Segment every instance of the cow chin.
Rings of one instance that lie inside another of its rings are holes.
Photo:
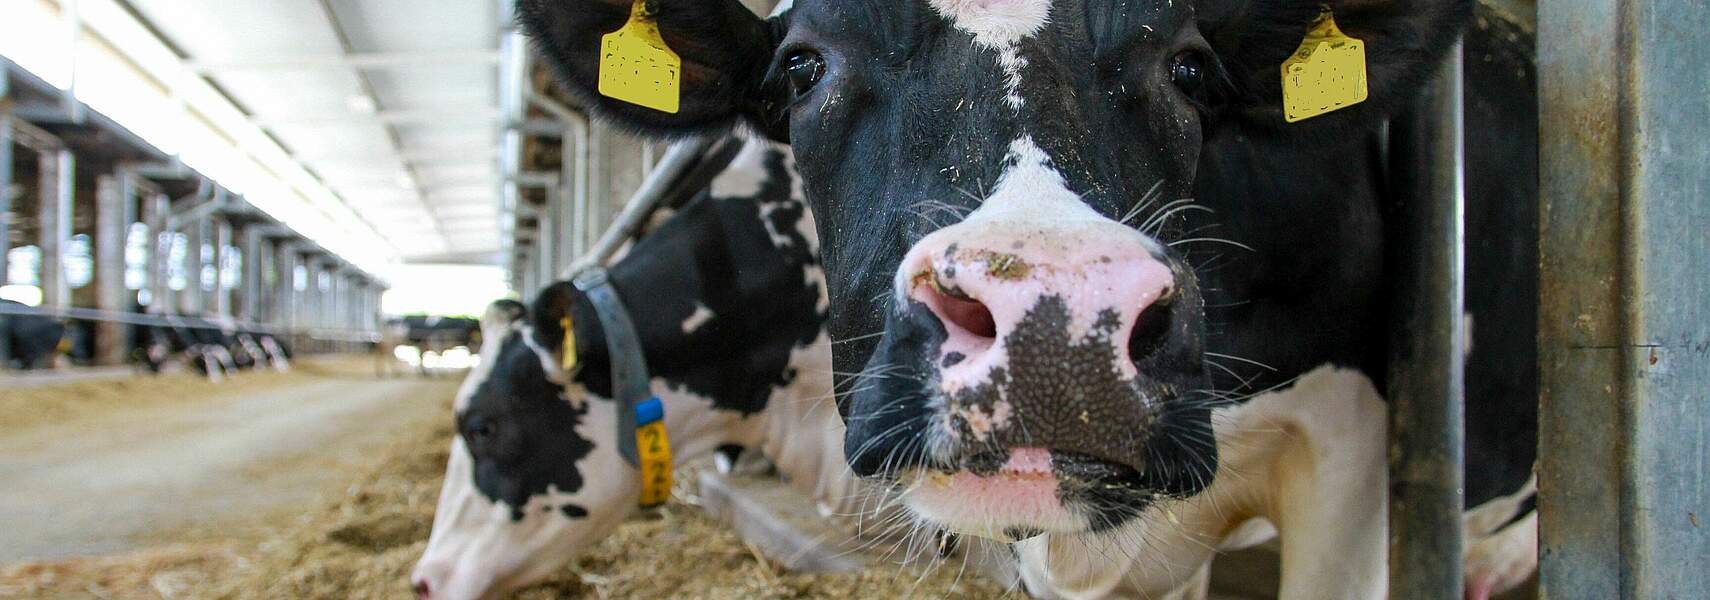
[[[1080,454],[1039,448],[1010,449],[1006,456],[995,452],[963,468],[916,468],[899,476],[904,504],[919,518],[950,532],[1013,543],[1044,534],[1072,534],[1107,530],[1138,514],[1156,498],[1137,468]]]

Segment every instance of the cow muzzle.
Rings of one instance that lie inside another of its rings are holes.
[[[850,454],[857,473],[894,477],[905,486],[907,503],[915,512],[959,532],[999,539],[1021,539],[1042,532],[1075,532],[1101,528],[1121,515],[1110,515],[1109,504],[1139,508],[1157,497],[1195,492],[1209,481],[1216,448],[1197,439],[1209,440],[1209,414],[1183,406],[1203,385],[1203,313],[1194,276],[1162,246],[1139,232],[1107,219],[995,220],[972,218],[923,238],[905,257],[895,285],[899,307],[874,361],[912,361],[919,389],[899,390],[894,383],[857,396],[851,408],[851,448],[907,441],[874,439],[860,420],[882,412],[911,410],[897,398],[909,392],[927,399],[915,407],[920,461],[894,460],[910,452]],[[906,415],[877,421],[898,424]]]

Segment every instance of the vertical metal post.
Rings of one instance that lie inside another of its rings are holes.
[[[1700,0],[1568,0],[1539,7],[1540,158],[1541,162],[1540,450],[1539,481],[1541,588],[1543,598],[1703,598],[1710,559],[1710,366],[1710,204],[1710,145],[1710,105],[1703,100],[1710,85],[1710,49],[1698,24],[1710,22],[1710,6]]]
[[[586,255],[595,243],[599,233],[605,229],[611,209],[611,179],[607,143],[610,127],[599,123],[591,123],[588,141],[589,163],[588,169],[584,176],[585,185],[584,212],[577,217],[585,224],[586,245],[578,250],[578,255]]]
[[[233,243],[233,229],[229,220],[222,218],[214,222],[215,239],[214,244],[215,279],[214,292],[214,312],[221,317],[232,317],[232,288],[228,285],[229,265]]]
[[[70,308],[71,294],[64,272],[63,258],[72,230],[73,197],[75,184],[75,158],[69,149],[62,149],[41,153],[39,175],[41,190],[38,211],[38,245],[41,250],[41,284],[43,295],[43,306],[55,309]]]
[[[1392,122],[1390,142],[1396,197],[1390,264],[1394,285],[1391,307],[1396,326],[1392,331],[1389,382],[1391,406],[1390,441],[1390,598],[1453,598],[1462,596],[1462,552],[1464,392],[1464,237],[1462,51],[1457,43],[1418,107]]]
[[[569,243],[564,254],[564,267],[568,268],[593,243],[592,226],[588,220],[588,191],[593,184],[588,177],[592,152],[588,144],[588,118],[576,118],[569,121],[569,135],[564,136],[564,145],[575,144],[575,149],[564,149],[566,171],[561,181],[569,192]],[[566,272],[559,272],[556,277],[570,277]]]
[[[102,175],[97,180],[97,198],[95,230],[95,271],[98,309],[112,313],[124,312],[130,308],[125,301],[125,233],[127,226],[124,216],[124,205],[127,200],[119,175]],[[96,361],[101,364],[121,364],[125,361],[124,326],[117,321],[102,321],[97,324],[96,340]]]

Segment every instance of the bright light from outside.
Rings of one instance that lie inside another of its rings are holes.
[[[480,316],[493,301],[508,297],[511,293],[505,271],[501,267],[453,265],[402,265],[387,273],[391,287],[382,297],[382,311],[389,315],[425,314],[440,316]]]
[[[251,203],[348,260],[371,272],[382,270],[393,261],[397,251],[334,196],[330,190],[292,160],[289,155],[209,85],[194,76],[163,43],[113,0],[82,0],[78,5],[86,27],[75,48],[77,97],[167,153],[178,153],[187,165],[211,177]],[[57,3],[50,0],[0,0],[6,15],[0,19],[0,55],[62,90],[73,84],[72,53]],[[168,84],[179,83],[184,104],[174,102]]]
[[[43,299],[42,289],[33,285],[6,285],[0,287],[0,299],[8,300],[29,306],[40,306]]]

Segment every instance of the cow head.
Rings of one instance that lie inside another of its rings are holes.
[[[419,597],[458,600],[484,597],[541,580],[605,536],[637,508],[642,476],[617,453],[617,416],[604,329],[587,296],[566,281],[544,289],[526,315],[515,302],[497,302],[483,318],[481,361],[459,391],[456,403],[457,430],[428,548],[412,575]],[[787,153],[761,143],[744,150],[731,172],[714,181],[713,198],[695,202],[637,245],[610,272],[610,280],[625,305],[645,353],[654,391],[664,403],[673,457],[681,463],[727,444],[755,448],[766,434],[772,397],[804,385],[828,392],[829,382],[818,383],[829,365],[811,366],[811,357],[823,355],[823,291],[810,218],[792,192]],[[566,340],[576,349],[576,367],[564,369]],[[572,336],[562,327],[568,317]]]
[[[631,0],[519,0],[521,20],[568,86],[601,116],[646,133],[671,136],[743,125],[792,143],[819,227],[832,303],[830,327],[838,372],[849,374],[847,458],[858,473],[897,480],[916,513],[957,531],[1010,540],[1040,532],[1097,531],[1132,518],[1158,499],[1194,494],[1208,485],[1218,460],[1208,414],[1215,387],[1206,371],[1204,274],[1186,260],[1195,244],[1223,243],[1240,253],[1239,232],[1189,226],[1208,140],[1219,135],[1326,137],[1369,126],[1413,89],[1458,31],[1471,2],[1329,1],[1342,30],[1367,42],[1370,97],[1365,103],[1303,123],[1284,126],[1279,70],[1319,14],[1324,0],[1116,2],[1097,0],[801,0],[769,19],[756,18],[735,0],[646,0],[666,42],[682,57],[682,109],[670,115],[596,94],[602,35],[619,29],[631,13]]]

